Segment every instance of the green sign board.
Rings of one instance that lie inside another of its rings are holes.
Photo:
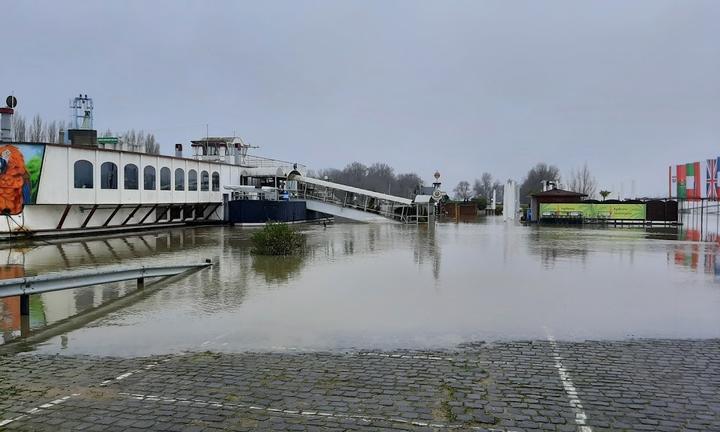
[[[96,141],[100,144],[117,144],[119,140],[117,137],[98,137]]]
[[[583,218],[598,219],[614,219],[637,220],[646,220],[646,204],[640,204],[620,203],[614,204],[596,203],[541,203],[539,210],[539,218],[557,216],[561,217],[572,216],[582,216]]]

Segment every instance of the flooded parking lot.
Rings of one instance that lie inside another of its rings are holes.
[[[2,250],[7,257],[6,274],[33,274],[110,264],[149,264],[201,262],[208,258],[215,263],[212,268],[194,273],[96,321],[49,340],[36,347],[38,352],[127,356],[176,353],[190,350],[236,352],[255,351],[379,349],[431,349],[452,347],[464,342],[554,339],[561,340],[615,340],[633,338],[711,338],[720,336],[720,262],[716,262],[717,242],[697,242],[691,233],[670,228],[644,229],[602,229],[555,227],[527,227],[506,224],[493,217],[477,223],[441,223],[429,228],[424,226],[342,224],[298,226],[308,237],[308,252],[301,257],[281,258],[251,256],[249,237],[253,229],[205,227]],[[37,295],[31,300],[31,324],[37,329],[135,289],[133,283]],[[12,300],[5,300],[2,307],[4,339],[17,336]]]

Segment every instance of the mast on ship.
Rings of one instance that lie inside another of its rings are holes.
[[[97,132],[93,127],[93,116],[94,104],[92,99],[86,95],[80,94],[70,102],[71,118],[70,127],[67,132],[67,137],[71,145],[90,146],[98,146]]]

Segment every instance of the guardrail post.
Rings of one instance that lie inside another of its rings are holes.
[[[144,277],[141,277],[137,279],[137,288],[140,289],[144,289],[145,284]]]
[[[20,315],[23,316],[29,316],[30,314],[30,295],[28,294],[21,294],[20,297]]]
[[[30,334],[30,318],[29,316],[21,315],[20,320],[21,324],[20,325],[20,332],[21,330],[20,336],[23,337],[28,337]]]

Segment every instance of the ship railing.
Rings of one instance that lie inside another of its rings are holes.
[[[267,168],[276,170],[280,168],[286,175],[293,171],[296,171],[304,173],[307,169],[306,165],[297,163],[252,155],[246,155],[246,156],[239,158],[239,165],[248,168]],[[210,162],[233,164],[236,164],[236,159],[234,155],[193,155],[192,158],[199,161]]]
[[[337,190],[328,188],[314,187],[308,188],[306,182],[296,191],[290,191],[290,199],[309,200],[319,201],[335,205],[344,208],[349,208],[379,215],[395,221],[405,222],[409,222],[410,212],[411,206],[386,199],[378,198],[342,190]]]
[[[252,155],[248,155],[243,158],[243,165],[245,165],[260,168],[282,168],[285,173],[288,173],[294,170],[300,172],[305,172],[307,167],[302,164],[286,161],[268,158]]]

